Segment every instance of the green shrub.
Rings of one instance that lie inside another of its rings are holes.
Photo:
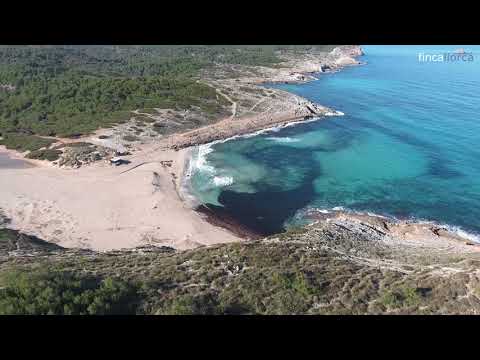
[[[133,135],[125,135],[124,137],[123,135],[123,140],[131,142],[138,141],[139,139],[139,138]]]
[[[0,292],[0,314],[28,315],[84,315],[117,314],[135,314],[136,302],[136,288],[122,281],[109,278],[102,280],[97,278],[75,275],[73,273],[52,271],[29,272],[21,271],[13,271],[3,275],[2,288]]]
[[[158,123],[154,123],[152,127],[153,130],[158,133],[164,133],[167,129],[165,125],[166,124]]]
[[[54,161],[59,159],[59,157],[62,153],[63,152],[59,150],[49,149],[43,149],[41,150],[36,150],[29,153],[28,153],[26,157],[30,159],[46,160],[50,161]]]
[[[135,116],[136,120],[146,123],[151,123],[155,122],[155,119],[145,116]]]
[[[88,147],[93,145],[93,144],[86,142],[73,142],[75,143],[70,143],[65,145],[65,147],[77,148],[78,147]]]
[[[4,135],[1,144],[6,146],[7,149],[17,150],[22,152],[27,151],[33,151],[41,149],[41,148],[50,146],[55,140],[43,138],[38,136],[29,135],[12,133],[8,133]]]
[[[142,108],[138,110],[139,113],[156,114],[157,114],[157,111],[153,108]],[[138,117],[142,117],[145,115],[138,115]]]
[[[403,307],[414,306],[418,305],[421,300],[421,296],[418,292],[416,288],[411,287],[407,286],[401,286],[401,287],[394,289],[386,291],[381,298],[380,301],[384,306],[391,308],[398,308]]]
[[[217,300],[210,294],[204,294],[196,296],[190,295],[186,295],[180,296],[176,298],[158,312],[165,315],[213,315],[222,313],[220,308],[219,308]]]

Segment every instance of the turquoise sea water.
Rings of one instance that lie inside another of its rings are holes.
[[[193,192],[200,201],[221,207],[239,221],[255,230],[266,234],[282,230],[286,225],[302,221],[302,214],[309,209],[329,209],[340,207],[355,211],[365,211],[401,218],[425,219],[455,226],[474,234],[480,234],[480,47],[465,46],[464,50],[473,52],[475,61],[439,62],[420,62],[417,53],[434,54],[454,51],[459,46],[364,46],[365,55],[361,59],[366,65],[347,68],[337,73],[319,75],[320,80],[298,85],[280,85],[283,89],[343,112],[345,116],[333,117],[263,133],[259,135],[201,147],[195,159],[191,181]]]

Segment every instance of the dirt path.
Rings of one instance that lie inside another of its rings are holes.
[[[268,100],[268,98],[263,98],[260,100],[251,107],[248,111],[248,112],[252,112],[255,108],[263,102],[266,102],[264,101]]]
[[[232,114],[230,118],[232,119],[236,116],[237,108],[237,103],[231,99],[228,95],[224,94],[220,89],[206,82],[202,82],[198,81],[200,83],[208,86],[215,90],[217,94],[218,94],[223,97],[232,104],[231,110]]]

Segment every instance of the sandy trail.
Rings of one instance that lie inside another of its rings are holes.
[[[216,227],[203,220],[202,215],[191,210],[178,196],[178,186],[183,170],[186,150],[177,151],[169,150],[155,151],[155,147],[151,146],[129,158],[133,162],[127,167],[123,166],[115,167],[102,163],[78,169],[65,170],[49,166],[41,166],[25,169],[0,169],[0,207],[6,216],[12,219],[11,227],[21,230],[67,247],[86,247],[98,250],[107,250],[133,247],[147,244],[166,245],[181,249],[192,248],[198,246],[242,240],[224,229]],[[159,162],[173,160],[171,167]],[[131,170],[122,174],[127,169]]]
[[[232,104],[231,111],[232,115],[228,118],[230,119],[234,119],[236,117],[237,109],[237,102],[236,102],[218,88],[212,85],[207,82],[197,81],[200,83],[208,86],[215,90],[217,94],[223,97]]]

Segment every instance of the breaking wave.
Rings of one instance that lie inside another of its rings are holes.
[[[213,150],[212,145],[213,147],[214,143],[207,144],[201,145],[196,148],[196,152],[189,157],[187,170],[185,173],[185,177],[188,181],[196,172],[201,172],[205,174],[209,179],[210,183],[216,187],[222,187],[232,185],[234,181],[233,177],[229,176],[218,176],[217,169],[208,162],[207,157]]]
[[[300,140],[300,139],[288,137],[267,137],[266,139],[277,142],[282,143],[286,143],[299,142]]]
[[[213,183],[217,186],[219,187],[228,186],[233,184],[233,177],[229,176],[223,176],[225,177],[219,176],[215,176],[213,179]]]

